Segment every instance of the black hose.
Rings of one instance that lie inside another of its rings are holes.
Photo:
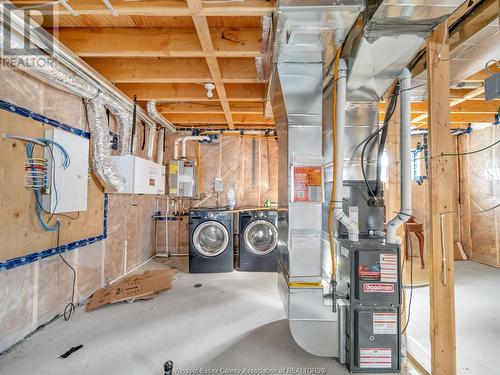
[[[136,127],[137,107],[137,98],[138,97],[134,96],[133,119],[132,117],[132,130],[130,146],[130,151],[132,155],[134,152],[134,140],[136,131]]]
[[[141,121],[141,125],[143,126],[143,140],[141,148],[141,150],[144,150],[145,149],[146,137],[146,123],[143,121]]]
[[[379,192],[381,176],[381,171],[382,167],[381,162],[383,155],[388,134],[388,125],[393,115],[396,108],[397,102],[397,94],[399,91],[399,84],[397,84],[392,95],[388,104],[384,118],[384,126],[382,131],[379,145],[378,149],[377,160],[376,177],[376,181],[374,190],[374,194],[378,197]]]
[[[362,141],[360,145],[363,144],[361,155],[361,168],[364,182],[369,193],[371,197],[376,201],[378,201],[377,195],[378,191],[378,187],[380,183],[381,159],[384,149],[387,136],[387,133],[384,137],[384,143],[382,148],[380,147],[382,142],[379,143],[378,155],[377,162],[377,179],[375,187],[375,192],[371,187],[368,181],[366,173],[365,164],[365,156],[366,150],[369,144],[376,141],[376,137],[382,132],[387,132],[388,128],[390,120],[393,114],[396,107],[397,99],[398,94],[399,96],[399,85],[396,85],[395,89],[388,104],[383,126],[372,133],[364,140]]]

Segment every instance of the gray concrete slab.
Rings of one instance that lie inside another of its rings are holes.
[[[272,273],[246,273],[235,272],[226,274],[193,275],[180,273],[171,290],[158,296],[154,300],[111,305],[88,313],[81,306],[69,323],[60,319],[37,333],[10,352],[0,357],[0,374],[17,375],[35,374],[44,375],[125,374],[129,375],[162,374],[163,362],[173,360],[176,369],[196,370],[201,368],[208,369],[243,369],[319,368],[319,373],[336,374],[348,374],[347,370],[333,359],[315,357],[303,351],[293,340],[289,333],[277,289],[277,275]],[[66,359],[59,358],[60,354],[79,344],[84,344],[83,348]],[[197,283],[203,284],[199,289],[192,286]],[[151,263],[145,267],[151,269]]]
[[[498,374],[500,370],[500,317],[500,270],[492,267],[469,261],[455,262],[455,298],[457,347],[457,373],[465,375],[481,375]],[[410,322],[408,328],[408,349],[426,368],[430,369],[429,309],[429,288],[418,288],[414,290]]]

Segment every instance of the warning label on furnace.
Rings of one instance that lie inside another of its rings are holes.
[[[360,368],[392,368],[392,352],[390,348],[360,348],[360,354],[359,352],[360,362]]]
[[[323,198],[322,168],[321,166],[320,166],[295,166],[292,168],[293,178],[293,202],[322,202]]]
[[[380,281],[383,282],[397,283],[398,274],[397,263],[397,254],[380,254]]]
[[[373,313],[373,334],[380,335],[397,334],[397,317],[396,313]]]

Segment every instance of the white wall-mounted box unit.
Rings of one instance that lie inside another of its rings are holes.
[[[42,205],[45,210],[52,213],[59,213],[83,211],[87,211],[88,178],[89,140],[66,131],[57,129],[45,130],[45,138],[61,145],[69,155],[70,162],[67,168],[62,168],[63,155],[59,148],[52,145],[44,150],[44,158],[48,161],[47,176],[48,187],[42,197]]]
[[[131,155],[126,155],[122,156],[112,156],[112,160],[115,162],[119,174],[123,176],[126,180],[125,188],[118,193],[139,194],[164,194],[166,181],[165,174],[165,166],[158,164],[146,159]]]

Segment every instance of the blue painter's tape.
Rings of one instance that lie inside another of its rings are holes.
[[[24,117],[29,118],[35,121],[55,127],[72,133],[79,136],[89,139],[90,137],[90,133],[73,127],[69,125],[60,122],[56,120],[51,119],[27,109],[7,102],[0,99],[0,109],[15,113]]]
[[[103,228],[103,232],[101,235],[92,237],[61,245],[57,248],[52,248],[20,257],[11,259],[6,261],[0,262],[0,272],[29,264],[48,257],[66,252],[101,241],[107,238],[108,206],[108,194],[104,193]],[[88,139],[90,138],[90,133],[52,119],[46,117],[29,110],[4,101],[0,99],[0,109],[17,114],[41,123],[50,125]],[[112,137],[115,135],[111,133]]]

